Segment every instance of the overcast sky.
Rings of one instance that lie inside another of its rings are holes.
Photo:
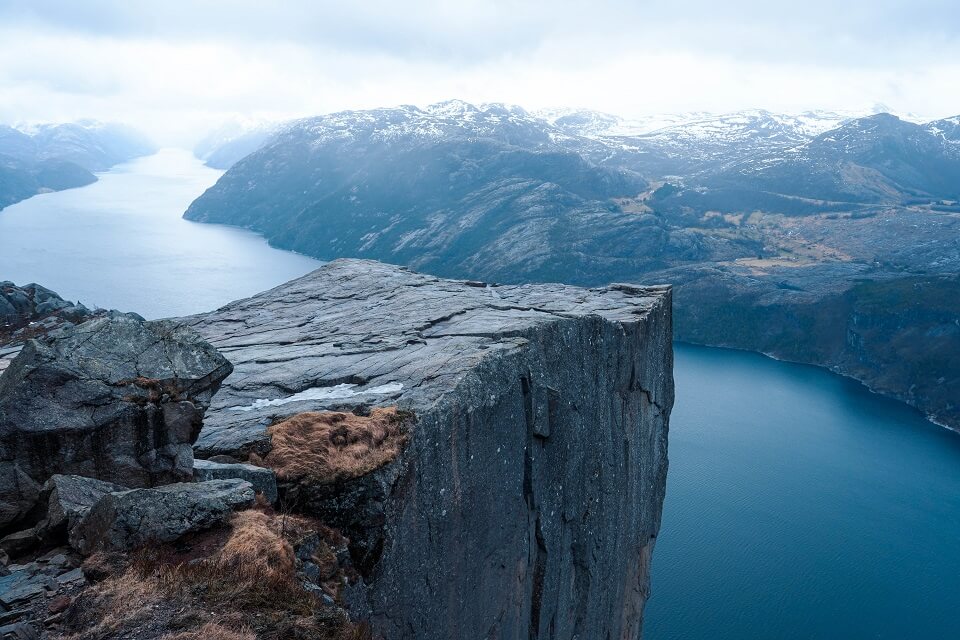
[[[690,111],[728,111],[751,107],[793,112],[811,109],[862,110],[880,102],[895,111],[937,117],[960,114],[960,0],[807,0],[800,2],[747,0],[517,1],[486,0],[325,2],[314,0],[163,0],[155,3],[118,0],[0,0],[0,123],[58,121],[87,117],[130,122],[165,142],[185,143],[229,116],[281,119],[351,108],[429,103],[455,97],[477,102],[508,102],[531,108],[562,106],[591,108],[627,116]]]

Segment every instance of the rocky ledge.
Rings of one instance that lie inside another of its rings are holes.
[[[501,286],[444,280],[369,261],[337,260],[300,279],[211,313],[182,319],[230,360],[235,368],[213,400],[195,448],[197,457],[243,460],[275,467],[281,499],[348,533],[351,555],[359,574],[340,594],[353,615],[366,620],[385,638],[635,638],[639,635],[653,544],[658,531],[667,469],[667,424],[673,401],[670,288],[617,285],[588,290],[564,285]],[[309,473],[309,461],[324,462],[324,473]],[[298,442],[311,451],[291,456]]]

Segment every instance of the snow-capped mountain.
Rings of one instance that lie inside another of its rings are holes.
[[[783,150],[762,149],[734,164],[718,163],[713,169],[684,177],[685,187],[670,192],[654,206],[730,212],[758,209],[804,214],[875,204],[893,205],[954,200],[960,197],[960,147],[944,139],[942,126],[919,125],[888,114],[878,114],[848,121],[811,139]]]
[[[801,144],[824,132],[835,128],[850,118],[843,115],[825,112],[809,112],[799,115],[783,115],[761,110],[754,110],[706,117],[681,123],[646,134],[643,138],[680,151],[686,150],[692,145],[715,147],[756,143],[771,145],[779,147],[789,147]]]
[[[724,114],[713,114],[702,112],[657,115],[628,119],[596,111],[555,109],[536,112],[538,116],[571,138],[567,144],[580,142],[582,151],[595,162],[628,166],[650,177],[723,171],[743,165],[762,167],[793,151],[822,133],[864,114],[848,112],[812,111],[796,114],[779,114],[763,110],[748,110]],[[583,140],[591,140],[594,144],[584,144]]]
[[[844,121],[866,114],[822,111],[810,111],[795,115],[777,114],[763,110],[750,110],[721,114],[713,114],[706,112],[694,112],[658,114],[627,118],[589,110],[561,109],[549,109],[535,112],[541,118],[573,135],[592,138],[630,137],[681,138],[688,140],[723,140],[734,141],[748,132],[768,132],[786,134],[795,138],[809,138],[837,126]]]
[[[951,143],[960,144],[960,116],[956,116],[947,118],[925,124],[925,129],[932,134],[937,136]]]
[[[16,128],[22,135],[18,137],[9,135],[0,138],[0,152],[30,162],[50,160],[70,161],[92,172],[105,170],[114,165],[155,151],[156,146],[140,132],[123,124],[102,122],[94,120],[81,120],[73,123],[46,123],[21,125]]]
[[[616,137],[630,137],[646,135],[658,130],[700,120],[711,116],[705,112],[675,113],[656,114],[626,118],[606,113],[584,109],[557,108],[534,111],[535,115],[571,135],[596,139]]]
[[[565,137],[562,131],[520,107],[498,103],[474,105],[458,100],[450,100],[421,108],[409,105],[365,111],[345,111],[302,120],[291,125],[291,129],[303,130],[313,136],[317,144],[341,140],[376,142],[407,141],[434,141],[467,138],[496,140],[504,143],[527,147],[534,146],[553,147],[556,139]]]
[[[409,105],[361,111],[344,111],[290,122],[275,129],[252,158],[311,166],[323,182],[362,162],[365,174],[379,173],[402,157],[424,163],[415,177],[412,166],[401,166],[372,188],[380,192],[403,175],[420,182],[424,172],[435,171],[421,197],[436,200],[442,187],[456,192],[456,185],[476,186],[495,175],[487,173],[496,164],[495,178],[516,175],[544,177],[561,170],[566,181],[570,172],[579,172],[584,184],[592,184],[590,198],[636,195],[616,189],[644,182],[628,175],[685,186],[673,198],[696,192],[696,200],[683,205],[695,208],[711,206],[711,194],[724,193],[719,209],[744,208],[759,190],[780,198],[770,206],[787,206],[784,197],[820,200],[891,202],[914,196],[951,196],[960,144],[946,143],[960,138],[960,117],[919,125],[885,113],[864,117],[852,113],[813,111],[793,115],[754,110],[718,115],[684,114],[661,117],[669,126],[654,127],[654,118],[644,122],[588,110],[550,110],[534,112],[506,104],[471,104],[457,99],[422,107]],[[596,187],[600,184],[621,185],[615,188]],[[310,182],[308,192],[320,187]]]
[[[574,138],[521,108],[495,104],[475,106],[456,100],[423,107],[408,106],[364,111],[346,111],[297,121],[284,126],[267,144],[235,165],[185,212],[188,219],[245,226],[266,234],[275,244],[329,259],[349,254],[402,263],[414,263],[439,273],[456,271],[463,262],[482,261],[506,274],[519,267],[548,279],[557,277],[552,257],[577,247],[586,262],[597,248],[583,236],[607,228],[611,243],[634,247],[658,240],[659,236],[647,233],[651,218],[610,211],[610,198],[636,195],[648,186],[638,174],[620,168],[597,166],[575,150]],[[533,246],[543,259],[530,253]]]

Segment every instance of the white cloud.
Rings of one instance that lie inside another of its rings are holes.
[[[86,3],[7,0],[0,11],[0,121],[66,120],[81,117],[125,120],[167,141],[185,143],[233,112],[275,120],[336,110],[408,103],[423,104],[453,97],[476,101],[503,101],[531,107],[582,106],[630,116],[667,111],[722,111],[755,107],[792,111],[814,108],[860,109],[881,101],[897,110],[942,116],[960,113],[959,7],[942,0],[832,2],[808,0],[802,11],[759,0],[608,2],[370,2],[349,10],[346,3],[284,2],[268,10],[253,0],[141,3],[95,0]]]

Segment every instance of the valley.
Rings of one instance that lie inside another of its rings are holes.
[[[826,372],[734,351],[677,344],[675,368],[677,400],[670,426],[670,465],[663,520],[651,573],[652,589],[644,617],[645,637],[662,640],[716,637],[735,639],[760,628],[777,637],[802,638],[840,628],[857,635],[917,629],[910,613],[923,617],[923,631],[933,637],[953,629],[960,558],[936,544],[956,524],[957,436],[931,424],[914,411]],[[40,195],[0,214],[0,272],[17,282],[44,281],[68,298],[142,313],[150,318],[199,313],[225,332],[239,317],[263,319],[287,297],[265,294],[214,313],[210,310],[308,273],[321,263],[270,247],[253,233],[225,226],[197,224],[180,219],[183,209],[221,176],[183,151],[167,150],[104,174],[96,185],[56,194]],[[732,240],[784,244],[778,257],[741,256],[704,266],[702,300],[714,300],[713,321],[683,318],[699,308],[675,306],[675,325],[716,326],[719,333],[703,340],[730,340],[736,326],[739,340],[807,335],[786,330],[801,323],[796,308],[819,314],[824,306],[768,307],[764,321],[747,326],[739,300],[706,284],[720,282],[756,295],[745,283],[763,283],[772,296],[790,294],[816,300],[843,297],[836,282],[869,267],[867,249],[851,250],[824,266],[821,245],[833,246],[844,238],[829,235],[837,221],[828,216],[797,218],[774,214],[752,214],[716,232]],[[323,350],[332,343],[290,342],[281,324],[261,326],[222,344],[245,377],[228,378],[205,422],[196,450],[208,456],[258,431],[260,413],[225,410],[276,396],[271,384],[283,372],[287,389],[309,388],[308,368],[287,360],[279,351]],[[911,207],[912,218],[890,218],[889,238],[922,222],[927,210]],[[906,543],[912,559],[909,572],[877,559]],[[302,325],[304,311],[283,301],[275,322]],[[357,341],[357,359],[365,352],[406,344],[389,335],[385,343]],[[706,240],[712,229],[704,225],[682,231]],[[838,328],[852,312],[849,301],[834,317]],[[75,313],[67,305],[34,295],[34,301]],[[817,581],[796,579],[797,565],[819,576]],[[0,369],[5,368],[18,347],[0,351]],[[839,224],[858,225],[877,220],[843,216]],[[684,289],[679,272],[658,274],[677,281],[675,295]],[[346,313],[362,301],[348,299],[335,307]],[[444,330],[450,322],[434,326],[430,334],[470,333]],[[799,270],[807,292],[791,290]],[[931,255],[938,253],[938,233],[930,232]],[[897,313],[912,312],[911,296]],[[262,409],[285,411],[296,404],[286,404]],[[903,326],[921,326],[913,316]],[[624,210],[641,206],[624,200]],[[861,308],[872,299],[859,295]],[[257,378],[266,362],[270,371]],[[43,313],[30,318],[43,324]]]

